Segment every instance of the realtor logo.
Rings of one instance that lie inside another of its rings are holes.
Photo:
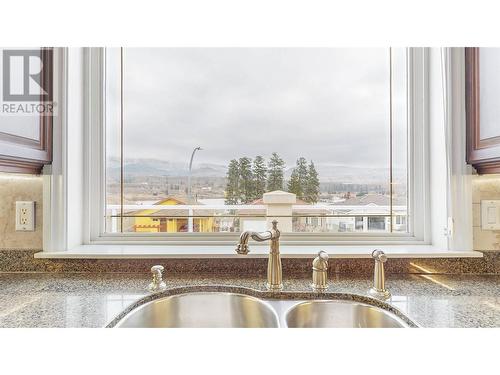
[[[43,77],[50,77],[50,66],[42,61],[42,49],[34,50],[17,50],[3,49],[3,70],[3,102],[52,102],[52,92],[49,87],[44,87],[49,81]],[[51,49],[44,52],[47,53],[52,53]]]
[[[52,88],[53,84],[52,79],[52,67],[53,49],[2,49],[2,58],[0,59],[2,76],[0,77],[2,92],[0,106],[0,116],[15,116],[24,115],[29,116],[51,116],[55,115],[54,111],[56,104],[53,100]]]

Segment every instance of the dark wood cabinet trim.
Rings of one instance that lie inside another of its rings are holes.
[[[41,149],[45,151],[45,155],[44,164],[50,163],[52,160],[52,141],[53,119],[53,114],[41,115],[40,128],[40,134],[44,134],[41,136],[40,145]],[[42,81],[44,82],[44,86],[50,95],[52,105],[56,105],[53,99],[53,79],[54,75],[53,68],[54,70],[53,59],[53,48],[42,48],[42,60],[49,68],[46,75],[42,73]]]
[[[0,172],[15,173],[36,174],[40,174],[43,166],[44,165],[37,161],[35,162],[27,160],[28,161],[24,161],[17,159],[12,159],[0,157]]]
[[[500,163],[497,161],[493,161],[490,163],[483,163],[475,165],[475,168],[479,175],[480,174],[499,174],[500,172]]]
[[[481,139],[480,129],[480,85],[479,62],[480,57],[479,48],[465,48],[465,72],[466,78],[465,82],[466,94],[467,152],[467,162],[475,167],[478,173],[500,173],[500,137],[496,137]]]

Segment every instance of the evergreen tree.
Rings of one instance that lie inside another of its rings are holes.
[[[299,181],[302,193],[301,199],[305,198],[304,197],[304,192],[305,194],[308,178],[308,168],[306,159],[304,157],[300,157],[296,162],[296,167]]]
[[[253,195],[253,182],[252,163],[252,159],[247,157],[243,157],[239,159],[239,193],[240,201],[244,203],[248,203],[252,201]]]
[[[253,197],[253,200],[260,199],[266,191],[266,186],[267,170],[264,158],[260,156],[256,156],[253,162],[253,189],[252,193]]]
[[[313,161],[311,161],[308,168],[307,175],[307,179],[304,192],[304,200],[309,203],[315,203],[318,201],[320,192],[320,185],[317,171],[316,170]]]
[[[267,185],[267,192],[278,190],[282,190],[284,185],[284,174],[285,162],[279,156],[275,151],[272,155],[268,164]]]
[[[296,194],[297,198],[299,199],[302,197],[303,193],[298,174],[297,168],[294,168],[291,175],[290,179],[287,184],[288,192]]]
[[[225,204],[231,205],[234,204],[238,204],[240,199],[239,178],[240,173],[239,170],[239,164],[237,160],[233,158],[229,164],[227,174],[227,178],[226,193]]]
[[[288,183],[288,191],[297,195],[297,199],[303,199],[306,188],[308,175],[307,162],[305,158],[301,157],[296,161],[296,166],[293,170],[290,180]]]

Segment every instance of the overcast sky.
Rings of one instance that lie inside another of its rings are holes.
[[[171,48],[126,48],[124,52],[124,90],[125,158],[154,158],[181,162],[188,161],[193,148],[197,146],[204,148],[197,161],[226,165],[231,158],[260,155],[267,157],[275,150],[292,166],[300,155],[317,163],[383,167],[388,166],[389,108],[389,49],[291,48],[213,48],[185,49]],[[404,123],[403,98],[395,103],[396,123]],[[403,71],[395,70],[395,92],[405,89],[397,78]],[[115,87],[111,84],[111,102],[116,102]],[[401,151],[404,142],[398,142],[397,152]],[[405,138],[398,130],[396,140]],[[112,75],[118,72],[114,64]]]

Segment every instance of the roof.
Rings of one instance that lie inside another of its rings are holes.
[[[146,215],[149,217],[159,217],[163,216],[174,217],[186,217],[187,213],[187,208],[183,208],[179,207],[179,209],[173,209],[165,210],[157,209],[159,210],[145,209],[128,212],[126,214],[127,216],[140,215]],[[175,205],[186,205],[188,200],[187,197],[177,196],[168,196],[152,204],[161,206],[168,201],[174,201],[178,203]],[[193,210],[193,216],[213,216],[215,212],[214,210],[208,209],[206,210]],[[203,205],[203,203],[193,200],[192,204]]]
[[[161,205],[166,202],[169,201],[176,201],[177,203],[178,204],[183,205],[188,204],[188,198],[183,196],[171,195],[173,196],[168,196],[165,198],[161,200],[154,203],[152,204],[157,205]],[[192,200],[192,204],[202,204],[198,202],[197,203],[196,199],[190,199]]]
[[[263,198],[259,198],[259,199],[253,201],[247,204],[252,205],[264,205]],[[295,204],[298,205],[304,205],[311,204],[300,199],[297,199]]]
[[[383,206],[390,206],[390,197],[386,195],[372,194],[367,194],[365,195],[352,197],[341,202],[335,202],[335,206],[353,206],[357,205],[362,206],[370,205]],[[406,200],[401,197],[393,197],[393,205],[402,205],[402,206],[406,205]]]

